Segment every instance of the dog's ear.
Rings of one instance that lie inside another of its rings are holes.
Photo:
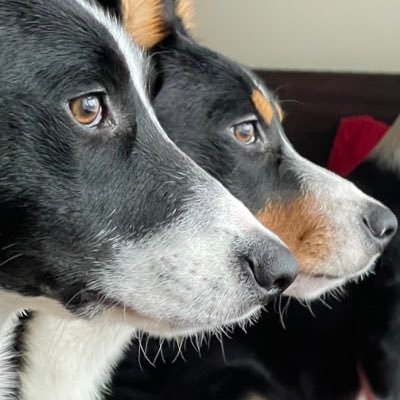
[[[127,31],[137,44],[147,50],[153,48],[170,34],[177,31],[186,32],[193,26],[193,16],[191,0],[121,0],[120,9],[121,16],[124,26]]]
[[[165,24],[163,0],[121,0],[121,10],[124,27],[137,44],[145,49],[150,49],[163,40],[167,36],[168,32]]]
[[[174,1],[175,5],[174,12],[175,10],[175,16],[179,19],[185,30],[189,31],[193,28],[194,24],[194,10],[192,0],[176,0]]]

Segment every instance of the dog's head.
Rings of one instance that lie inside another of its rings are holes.
[[[283,113],[277,99],[254,74],[245,68],[202,46],[192,39],[189,29],[191,22],[190,4],[185,0],[125,0],[107,3],[118,13],[130,35],[151,53],[158,75],[153,84],[154,103],[157,115],[173,141],[200,165],[220,181],[255,214],[262,223],[281,237],[297,257],[301,273],[285,294],[303,298],[313,298],[367,272],[397,229],[396,219],[389,210],[345,180],[307,161],[297,154],[286,138],[282,126]]]
[[[41,1],[1,0],[0,5],[0,220],[0,288],[2,302],[25,308],[40,309],[50,301],[82,317],[93,317],[106,308],[111,308],[122,318],[131,319],[140,329],[167,334],[186,333],[204,329],[212,329],[248,316],[269,298],[285,288],[294,279],[296,263],[288,250],[276,236],[264,228],[238,200],[174,146],[156,120],[145,92],[149,71],[146,59],[115,21],[84,0]]]

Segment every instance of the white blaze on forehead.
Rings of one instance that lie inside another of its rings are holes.
[[[103,26],[107,29],[109,33],[114,40],[129,70],[132,82],[140,100],[145,107],[148,115],[158,132],[165,139],[170,141],[157,119],[154,110],[150,103],[146,90],[148,78],[147,75],[150,68],[150,64],[148,56],[137,46],[136,46],[118,21],[99,7],[84,0],[74,0],[79,4]]]

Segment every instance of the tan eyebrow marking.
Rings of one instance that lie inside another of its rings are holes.
[[[150,49],[163,40],[163,39],[167,34],[163,16],[163,5],[161,0],[122,0],[122,6],[123,24],[129,35],[134,39],[137,44],[145,49]]]
[[[272,106],[270,102],[258,89],[254,89],[251,96],[254,105],[259,113],[268,125],[270,125],[272,121],[274,115],[274,111]]]

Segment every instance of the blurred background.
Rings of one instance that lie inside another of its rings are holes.
[[[343,71],[400,73],[400,0],[337,0],[333,1],[315,0],[196,0],[196,37],[206,45],[234,59],[258,69],[293,69],[323,71]]]

